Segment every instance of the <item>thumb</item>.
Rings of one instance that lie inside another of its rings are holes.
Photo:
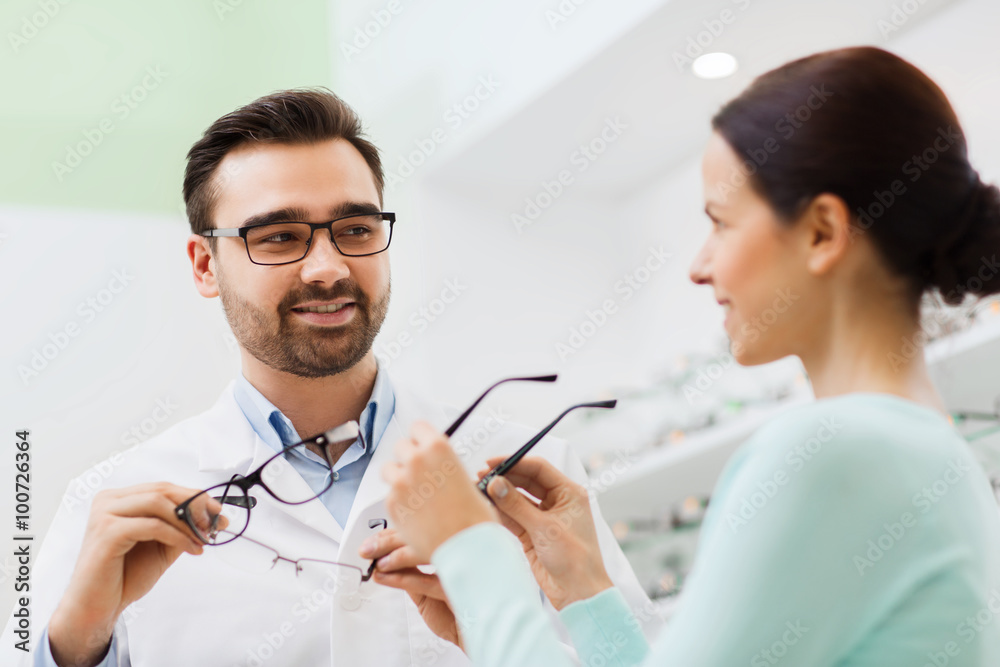
[[[490,481],[487,490],[496,505],[498,510],[506,514],[525,529],[530,530],[535,527],[541,518],[542,511],[531,501],[521,493],[516,491],[515,487],[502,476],[499,475]]]

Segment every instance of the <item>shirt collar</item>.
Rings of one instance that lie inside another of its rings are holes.
[[[241,372],[236,379],[234,390],[235,399],[253,429],[262,440],[276,452],[281,451],[282,447],[297,443],[302,439],[288,418],[255,387],[249,382]],[[379,364],[371,396],[360,416],[359,423],[364,435],[363,453],[368,453],[376,448],[392,417],[395,407],[395,398],[386,373]]]

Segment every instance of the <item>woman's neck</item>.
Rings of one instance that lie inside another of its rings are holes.
[[[924,357],[924,335],[917,318],[907,317],[891,307],[877,303],[859,304],[855,302],[848,308],[835,309],[824,331],[818,331],[811,339],[817,343],[799,355],[811,380],[815,396],[822,398],[857,392],[870,392],[892,394],[947,414],[945,403],[931,381]]]

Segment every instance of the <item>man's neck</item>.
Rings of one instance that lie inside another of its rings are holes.
[[[317,378],[303,378],[268,367],[249,355],[243,354],[243,374],[254,387],[289,419],[299,436],[304,439],[323,432],[350,420],[359,420],[373,390],[377,369],[374,354],[370,351],[361,361],[349,370],[332,376]]]

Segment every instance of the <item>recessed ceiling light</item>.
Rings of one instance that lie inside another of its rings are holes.
[[[734,56],[727,53],[717,52],[702,55],[693,62],[692,67],[693,73],[700,78],[709,79],[723,78],[731,75],[737,70],[738,66],[737,61]]]

